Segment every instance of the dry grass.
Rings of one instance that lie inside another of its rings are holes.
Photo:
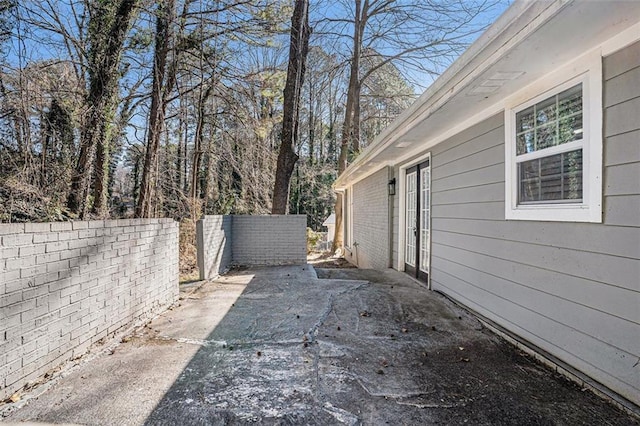
[[[196,229],[195,222],[190,219],[185,219],[180,222],[179,245],[179,262],[180,282],[197,280],[199,275],[198,273],[197,260],[196,233]]]

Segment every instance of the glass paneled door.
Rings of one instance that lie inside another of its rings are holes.
[[[429,254],[430,246],[430,165],[428,160],[407,170],[406,174],[405,189],[405,270],[408,274],[426,282],[428,278],[430,258]]]

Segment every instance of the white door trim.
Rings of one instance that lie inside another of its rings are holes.
[[[399,184],[398,192],[399,196],[398,210],[398,230],[397,255],[396,270],[404,272],[405,245],[406,209],[405,189],[406,174],[406,170],[429,159],[430,174],[429,179],[430,192],[431,190],[432,168],[431,152],[428,152],[399,166],[399,174],[398,178]],[[429,265],[431,268],[431,234],[432,230],[431,223],[431,213],[429,220],[430,220],[429,257]],[[431,273],[428,274],[428,288],[431,289]],[[429,207],[431,212],[431,202],[432,196],[430,196]]]

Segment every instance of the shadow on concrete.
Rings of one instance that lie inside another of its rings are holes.
[[[230,275],[237,282],[245,282],[246,286],[206,339],[191,341],[200,347],[147,418],[146,425],[302,424],[309,425],[349,424],[404,424],[544,425],[575,424],[629,425],[638,423],[620,410],[535,362],[498,337],[483,328],[475,318],[437,294],[428,291],[396,271],[319,270],[318,275],[329,279],[317,279],[314,270],[306,265],[237,271]],[[219,303],[211,299],[208,309],[216,309]]]

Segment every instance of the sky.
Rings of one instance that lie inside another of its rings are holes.
[[[14,40],[6,46],[5,51],[7,63],[16,68],[24,65],[29,61],[63,58],[67,56],[60,37],[49,32],[39,31],[14,17],[14,23],[13,33],[22,35],[24,40],[21,44]],[[327,19],[339,19],[352,13],[352,2],[348,0],[312,0],[310,6],[310,20],[314,30],[311,40],[311,44],[321,45],[327,42],[327,38],[321,34],[327,29]],[[74,0],[68,0],[62,1],[48,0],[43,4],[48,4],[52,9],[56,9],[65,29],[72,32],[74,25],[69,1],[78,2]],[[401,70],[416,87],[416,94],[419,94],[435,80],[436,75],[426,73],[416,69],[408,68]],[[494,22],[498,17],[510,4],[512,0],[486,0],[494,4],[476,18],[476,22],[481,22],[486,24]],[[340,28],[347,36],[338,41],[333,40],[333,48],[339,53],[347,53],[351,47],[349,37],[353,31],[351,25],[345,25]],[[464,40],[469,43],[476,39],[482,32],[478,32]],[[288,43],[288,34],[277,39],[284,43]],[[27,0],[21,3],[27,5],[39,0]],[[384,53],[385,46],[379,44],[378,48]],[[439,66],[438,72],[443,72],[443,67]],[[446,60],[446,65],[450,64],[451,60]],[[413,0],[418,3],[423,0]],[[151,25],[150,20],[146,25]]]

